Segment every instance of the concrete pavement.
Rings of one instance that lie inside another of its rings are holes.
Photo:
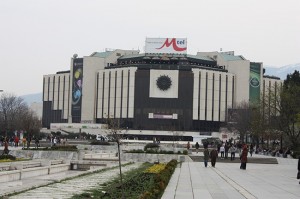
[[[199,198],[212,199],[243,199],[241,198],[252,199],[256,198],[263,199],[280,199],[285,198],[292,199],[296,199],[300,198],[300,189],[299,180],[296,179],[298,160],[286,158],[277,158],[279,164],[247,164],[247,170],[243,170],[239,169],[240,165],[239,163],[221,163],[217,161],[215,169],[209,165],[206,169],[203,162],[185,162],[181,164],[181,167],[177,167],[168,185],[162,198],[165,199],[195,199]],[[267,157],[260,155],[253,155],[256,157]]]
[[[206,169],[203,162],[183,162],[175,171],[162,197],[164,199],[196,199],[200,198],[209,199],[240,199],[244,198],[249,199],[255,198],[264,199],[280,199],[284,198],[293,199],[300,198],[300,189],[299,180],[296,179],[298,160],[287,158],[276,158],[279,164],[257,164],[247,163],[247,170],[239,170],[240,163],[222,163],[217,161],[215,169],[209,165]],[[39,177],[22,181],[17,181],[6,183],[0,183],[0,196],[17,191],[21,191],[36,186],[50,184],[64,178],[79,175],[80,171],[68,171],[63,173]],[[31,191],[21,196],[15,196],[22,198],[27,197],[32,198],[39,193],[46,191],[38,189],[36,193],[32,195]],[[258,155],[254,154],[253,157],[258,158],[274,158],[270,156]],[[89,181],[83,180],[81,187],[87,186]],[[47,192],[50,199],[55,197],[50,192]],[[63,194],[59,194],[55,198],[64,198]],[[193,152],[193,155],[203,155],[201,152],[197,153]],[[60,186],[59,189],[54,191],[56,193],[60,189],[64,191]],[[77,183],[72,182],[70,184],[76,186]]]

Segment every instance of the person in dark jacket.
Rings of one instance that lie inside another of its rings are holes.
[[[211,163],[212,167],[215,167],[217,156],[218,158],[218,152],[214,147],[210,153]]]
[[[300,174],[300,157],[299,155],[298,164],[298,172],[297,177],[299,180]],[[300,182],[299,183],[300,185]]]
[[[199,150],[199,148],[200,146],[198,142],[197,141],[195,145],[196,151],[197,154]]]
[[[209,152],[207,147],[205,147],[203,152],[204,156],[204,164],[206,168],[208,163],[209,157]]]
[[[241,169],[246,170],[247,157],[248,153],[248,149],[246,143],[243,147],[240,158],[241,162],[240,170]]]

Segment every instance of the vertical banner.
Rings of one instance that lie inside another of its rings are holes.
[[[261,73],[261,63],[258,63],[250,62],[250,70],[249,87],[249,100],[251,104],[255,103],[259,103],[260,97],[260,91]]]
[[[83,73],[83,58],[77,58],[73,60],[73,64],[72,83],[72,109],[71,107],[72,121],[74,123],[79,123],[81,120],[81,111],[82,97],[82,93]]]

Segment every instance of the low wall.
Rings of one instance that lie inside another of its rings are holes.
[[[50,174],[57,173],[65,171],[70,170],[70,164],[68,163],[64,164],[60,164],[48,166],[37,167],[22,169],[19,170],[5,171],[0,172],[0,183],[14,181],[21,180],[27,178],[33,177],[46,175]]]
[[[9,154],[14,156],[18,158],[33,159],[51,159],[53,160],[58,159],[73,160],[77,160],[78,158],[78,154],[77,152],[63,151],[43,151],[25,150],[11,150]]]

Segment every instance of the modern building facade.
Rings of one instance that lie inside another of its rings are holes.
[[[281,79],[263,77],[263,63],[252,62],[241,56],[237,56],[232,52],[200,52],[195,55],[186,54],[186,39],[158,39],[152,38],[146,40],[145,54],[135,50],[108,50],[104,52],[96,52],[90,55],[79,58],[75,55],[71,60],[70,70],[58,72],[50,75],[44,75],[43,84],[43,127],[49,128],[51,123],[82,123],[97,124],[106,123],[107,118],[119,120],[124,128],[139,130],[144,130],[217,131],[226,120],[228,109],[234,108],[239,103],[244,102],[257,103],[266,85],[281,84]],[[160,48],[153,46],[158,44]]]

